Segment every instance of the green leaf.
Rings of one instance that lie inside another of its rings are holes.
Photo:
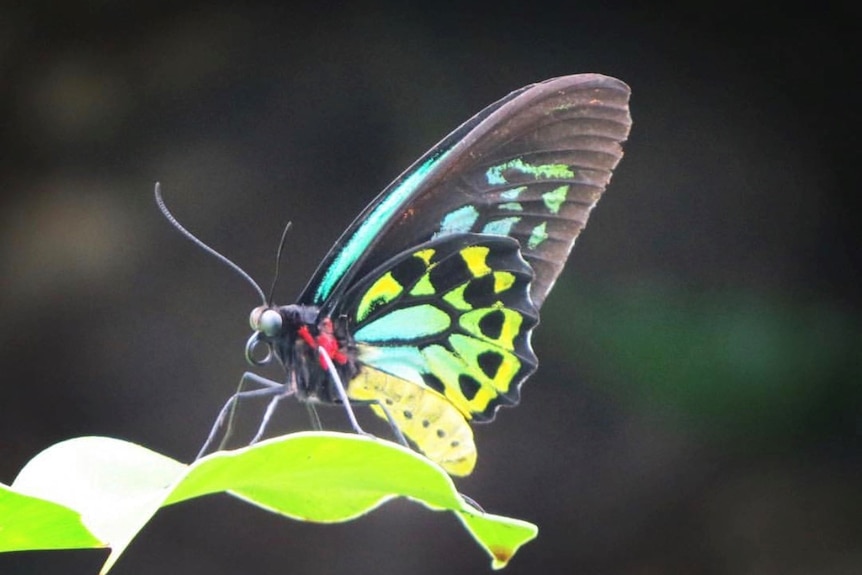
[[[483,513],[470,506],[458,493],[450,477],[438,466],[417,453],[390,442],[350,434],[311,432],[280,437],[238,450],[215,453],[187,466],[140,446],[111,438],[89,437],[70,440],[48,448],[28,463],[0,502],[0,550],[111,546],[112,551],[101,573],[106,573],[158,508],[200,496],[224,491],[269,511],[300,520],[327,523],[347,521],[368,512],[394,497],[403,496],[436,510],[452,510],[492,559],[492,567],[501,569],[521,545],[536,537],[538,527],[526,522]],[[51,521],[63,529],[40,529],[19,499],[51,509]],[[15,512],[7,521],[7,508]]]
[[[482,545],[492,558],[492,568],[500,569],[506,566],[508,562],[522,545],[534,539],[538,533],[537,526],[526,521],[478,512],[471,507],[457,512],[458,517],[480,545]]]
[[[82,437],[55,444],[42,452],[25,465],[11,486],[17,491],[63,505],[80,513],[82,522],[97,539],[103,542],[99,547],[110,546],[112,551],[101,573],[105,573],[162,504],[172,485],[184,475],[187,466],[136,444],[103,437]],[[52,543],[46,534],[45,545],[34,548],[51,548]]]
[[[36,549],[60,549],[93,548],[106,546],[84,527],[80,514],[62,505],[16,492],[0,483],[0,552],[17,551]]]

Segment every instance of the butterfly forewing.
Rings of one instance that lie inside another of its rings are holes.
[[[631,122],[628,111],[629,89],[623,82],[604,76],[589,74],[559,78],[526,87],[493,104],[452,133],[386,189],[349,228],[333,248],[303,294],[301,301],[332,308],[354,279],[361,278],[397,254],[422,242],[452,234],[469,233],[510,236],[518,240],[524,257],[536,274],[530,291],[534,303],[540,307],[563,266],[575,240],[611,177],[611,173],[622,155],[621,144],[627,136]]]

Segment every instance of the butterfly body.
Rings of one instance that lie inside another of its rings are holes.
[[[475,115],[413,165],[366,208],[332,248],[295,304],[286,306],[265,305],[254,310],[250,319],[254,332],[246,352],[263,343],[285,368],[287,389],[303,401],[322,403],[364,402],[394,425],[422,452],[456,476],[470,474],[477,458],[470,423],[491,421],[499,407],[518,404],[521,384],[539,364],[529,342],[541,305],[556,280],[581,229],[609,181],[630,128],[627,85],[610,77],[587,74],[554,79],[520,89]]]
[[[336,403],[339,398],[326,365],[321,362],[319,349],[323,348],[329,355],[342,381],[350,381],[358,371],[356,360],[355,344],[340,318],[337,324],[328,317],[323,317],[316,306],[292,304],[285,306],[261,306],[252,311],[250,322],[258,335],[254,344],[267,344],[287,372],[289,391],[301,401],[329,404]],[[265,317],[272,323],[269,329],[262,329]]]

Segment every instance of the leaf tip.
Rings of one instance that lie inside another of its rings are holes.
[[[489,547],[488,550],[492,557],[492,569],[497,570],[504,569],[514,554],[515,549],[500,547]]]

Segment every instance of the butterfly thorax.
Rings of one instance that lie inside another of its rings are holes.
[[[256,331],[249,343],[249,349],[263,342],[269,346],[270,354],[263,361],[251,359],[254,364],[265,363],[274,355],[286,370],[288,384],[295,392],[299,400],[324,403],[339,403],[339,397],[325,360],[321,356],[322,350],[329,356],[342,382],[348,382],[356,376],[359,370],[356,358],[356,347],[347,327],[347,320],[344,316],[334,319],[321,313],[317,306],[293,304],[285,306],[260,306],[251,313],[251,326]]]

